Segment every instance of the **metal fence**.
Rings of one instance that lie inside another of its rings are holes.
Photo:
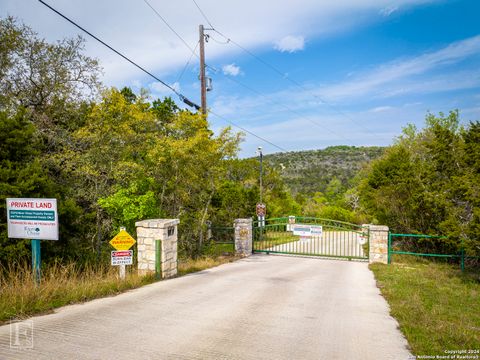
[[[392,263],[392,256],[396,254],[401,255],[407,255],[423,257],[449,259],[456,262],[459,262],[461,270],[464,271],[466,260],[477,260],[480,258],[473,256],[469,256],[466,252],[462,242],[461,241],[444,236],[437,236],[418,234],[398,234],[389,232],[388,241],[388,263]]]

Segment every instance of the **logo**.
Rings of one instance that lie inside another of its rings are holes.
[[[10,323],[10,347],[20,349],[33,349],[33,320],[26,320],[21,322],[16,322]]]
[[[25,233],[29,236],[39,236],[40,234],[40,228],[38,227],[34,227],[26,226],[24,227]]]

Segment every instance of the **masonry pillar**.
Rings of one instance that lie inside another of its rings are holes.
[[[169,278],[177,275],[177,226],[179,223],[179,219],[153,219],[136,222],[135,224],[137,228],[137,244],[138,274],[143,275],[150,273],[158,272],[161,278]]]
[[[389,230],[388,226],[380,225],[375,225],[367,224],[362,226],[365,232],[368,231],[369,233],[369,263],[381,263],[388,264],[388,238]]]
[[[247,219],[236,219],[234,222],[234,229],[235,251],[236,255],[247,256],[251,255],[252,251],[253,230],[252,227],[253,223],[251,218]]]

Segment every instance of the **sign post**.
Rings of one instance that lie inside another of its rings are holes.
[[[126,267],[124,266],[133,264],[133,250],[128,250],[137,242],[126,231],[125,227],[120,227],[120,231],[109,243],[118,251],[111,251],[111,266],[119,266],[119,275],[122,280],[125,279]]]
[[[7,225],[9,238],[31,239],[32,263],[32,270],[35,281],[39,285],[41,276],[41,255],[40,240],[58,240],[58,226],[57,199],[27,198],[7,198]]]

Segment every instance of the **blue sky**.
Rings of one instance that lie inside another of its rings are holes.
[[[480,1],[378,0],[343,0],[335,1],[302,0],[285,4],[271,1],[251,0],[220,2],[212,0],[195,0],[215,28],[272,66],[267,66],[213,31],[209,31],[210,39],[206,45],[208,72],[213,81],[214,90],[208,93],[209,121],[216,132],[231,121],[288,151],[323,148],[333,145],[389,145],[408,122],[421,127],[426,113],[459,109],[463,123],[480,118]],[[66,0],[50,0],[49,3],[172,85],[193,101],[199,103],[198,60],[194,55],[184,74],[180,76],[191,53],[154,13],[144,0],[98,2],[87,0],[80,3]],[[130,86],[136,91],[146,87],[154,98],[172,95],[168,90],[87,37],[86,53],[99,59],[104,69],[104,84],[114,86]],[[16,15],[49,41],[80,33],[76,29],[35,1],[0,0],[0,15]],[[171,5],[159,0],[147,0],[193,49],[198,41],[198,23],[208,25],[192,0],[180,0]],[[252,156],[257,146],[262,146],[265,153],[278,152],[278,148],[246,133],[241,153],[242,158]]]

